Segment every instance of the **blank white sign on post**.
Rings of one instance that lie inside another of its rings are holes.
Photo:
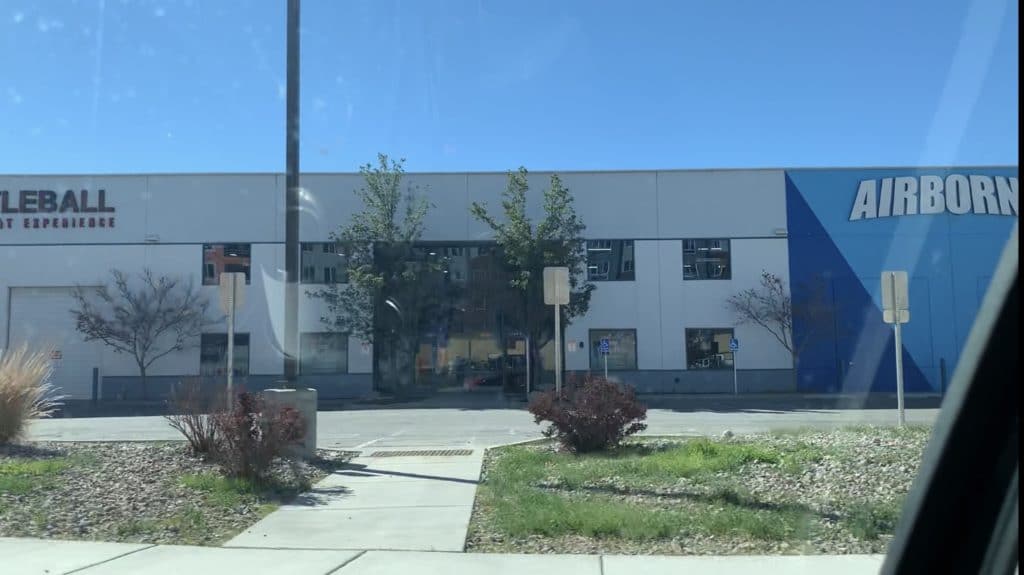
[[[220,307],[224,314],[231,314],[232,308],[237,309],[243,307],[245,300],[245,274],[240,272],[226,272],[220,274],[219,289],[219,295]]]
[[[903,373],[902,358],[903,352],[902,348],[901,329],[902,324],[909,322],[908,276],[906,271],[882,271],[881,283],[883,315],[883,321],[893,325],[894,329],[898,422],[901,428],[905,422]]]
[[[561,399],[561,375],[562,363],[561,352],[562,348],[560,306],[569,304],[569,271],[567,267],[545,267],[543,271],[543,284],[545,305],[554,305],[555,341],[555,379],[556,395]]]
[[[546,305],[568,305],[570,289],[569,282],[569,271],[567,267],[544,267],[543,274],[544,300]]]
[[[221,273],[219,285],[219,299],[221,308],[227,316],[227,372],[226,393],[228,410],[232,408],[233,402],[234,339],[234,327],[236,310],[244,304],[245,294],[245,274],[238,272]]]
[[[908,276],[906,271],[883,271],[881,281],[883,321],[890,324],[897,323],[909,323],[909,309]]]

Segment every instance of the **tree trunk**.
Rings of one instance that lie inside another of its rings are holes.
[[[145,365],[140,363],[141,389],[141,399],[144,400],[147,398],[147,378],[146,369]]]

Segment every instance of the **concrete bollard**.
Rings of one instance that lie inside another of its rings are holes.
[[[305,459],[312,459],[315,455],[317,432],[317,390],[310,388],[300,389],[267,389],[262,392],[264,407],[268,412],[275,412],[287,407],[297,410],[301,415],[305,423],[306,431],[303,441],[294,443],[286,452],[291,455]]]

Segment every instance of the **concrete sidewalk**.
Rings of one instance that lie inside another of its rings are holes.
[[[88,575],[133,575],[139,573],[150,575],[210,575],[228,573],[245,573],[249,575],[318,575],[329,574],[352,575],[394,575],[412,573],[419,575],[457,575],[473,573],[492,575],[518,575],[524,573],[559,573],[565,575],[700,575],[746,575],[750,573],[856,575],[876,574],[884,559],[879,555],[813,556],[649,556],[474,554],[443,552],[255,549],[143,545],[55,540],[0,538],[0,571],[5,575],[57,575],[73,573]]]
[[[421,448],[403,455],[391,449],[379,452],[371,449],[317,484],[312,491],[269,515],[228,542],[227,547],[383,550],[462,551],[471,513],[484,449],[464,449],[459,456],[451,450],[433,450],[444,455],[412,455],[426,451]]]

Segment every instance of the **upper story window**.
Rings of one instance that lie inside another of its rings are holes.
[[[635,280],[635,263],[634,244],[633,240],[590,240],[586,241],[587,257],[588,281],[630,281]]]
[[[251,283],[251,244],[235,244],[203,244],[203,285],[219,285],[221,273],[241,272],[245,274],[246,285]]]
[[[302,242],[301,247],[301,259],[300,266],[302,283],[320,284],[341,283],[347,282],[347,275],[344,255],[339,253],[336,242]]]
[[[683,280],[690,280],[731,279],[731,255],[729,239],[683,239]]]

